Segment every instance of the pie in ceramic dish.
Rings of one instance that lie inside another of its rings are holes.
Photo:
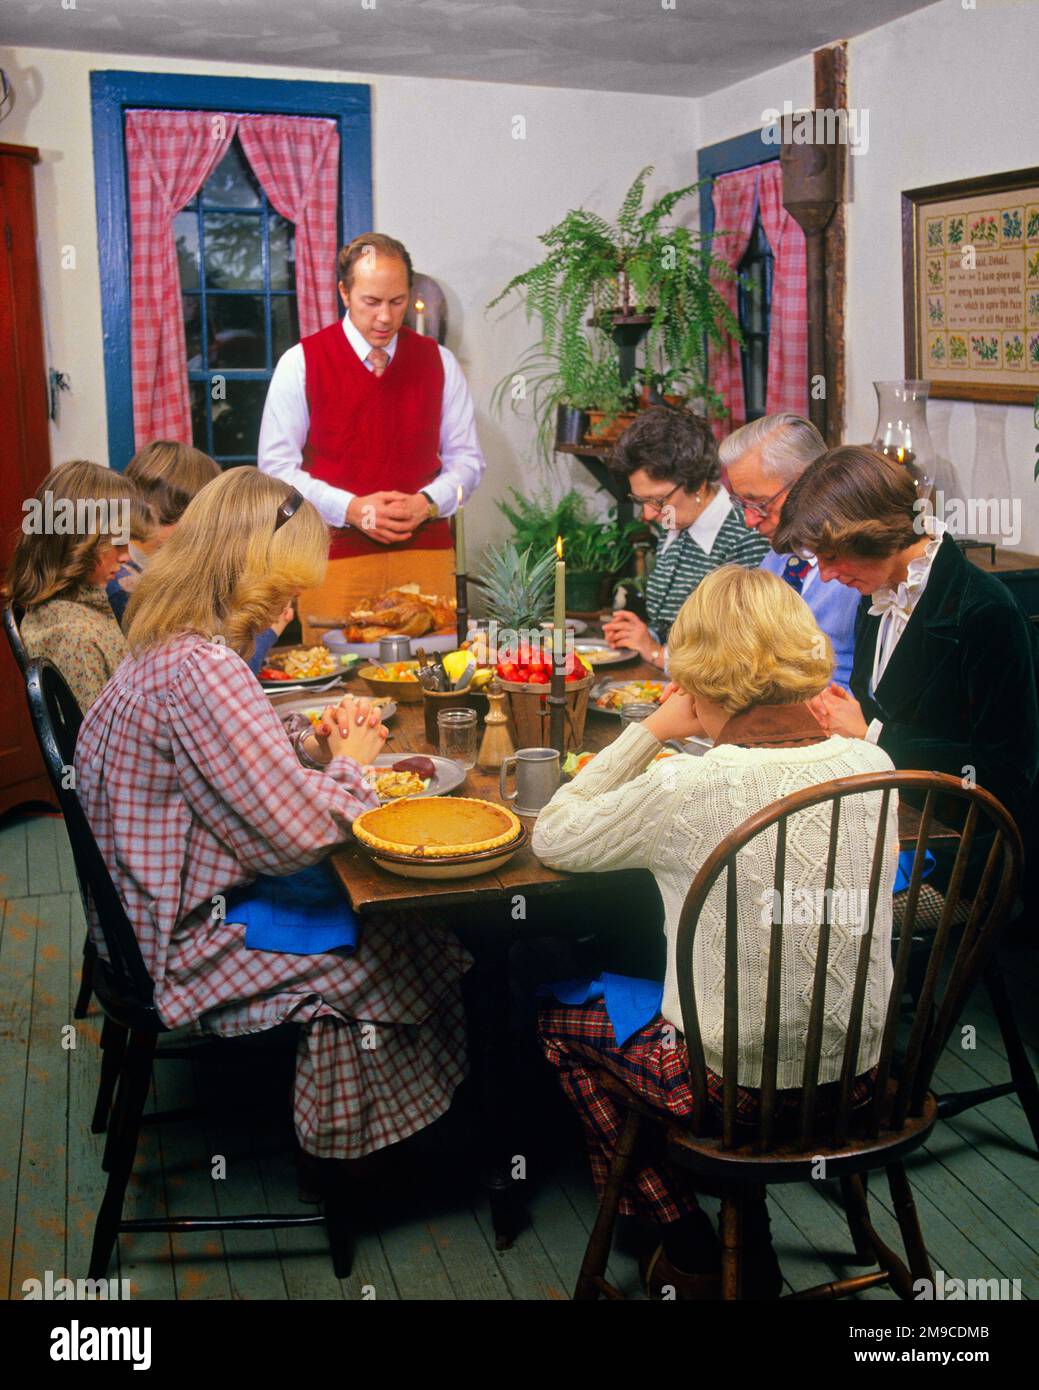
[[[424,860],[483,854],[508,846],[522,834],[523,828],[517,816],[508,808],[485,800],[457,797],[425,797],[404,799],[363,813],[353,823],[353,834],[361,844],[380,854]]]

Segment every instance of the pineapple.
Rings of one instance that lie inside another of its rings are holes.
[[[484,566],[479,582],[483,592],[489,618],[496,620],[499,628],[536,630],[540,622],[550,614],[556,555],[554,550],[548,550],[542,557],[535,559],[532,547],[520,552],[514,542],[510,541],[500,547],[486,551]]]

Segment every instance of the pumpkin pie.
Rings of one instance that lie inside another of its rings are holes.
[[[521,822],[510,809],[490,801],[452,796],[406,799],[364,812],[353,822],[353,832],[359,842],[372,850],[397,857],[442,858],[478,854],[509,845],[523,832]]]

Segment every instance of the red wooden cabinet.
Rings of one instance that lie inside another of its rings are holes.
[[[40,157],[37,149],[0,143],[0,563],[6,571],[14,538],[24,516],[22,505],[49,471],[48,390],[39,289],[33,170]],[[28,714],[23,679],[5,640],[0,637],[0,814],[25,801],[54,801]]]

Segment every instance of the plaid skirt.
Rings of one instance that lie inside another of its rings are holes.
[[[466,1025],[460,980],[472,961],[456,936],[417,912],[372,915],[362,926],[357,950],[351,954],[332,952],[306,956],[245,948],[243,926],[232,923],[207,921],[177,941],[169,956],[167,974],[156,997],[160,1014],[170,1027],[193,1023],[203,1033],[232,1036],[265,1031],[286,1022],[300,1025],[293,1101],[296,1135],[303,1150],[319,1158],[354,1159],[398,1142],[428,1126],[449,1108],[454,1091],[467,1074]]]
[[[603,1000],[575,1006],[551,1005],[540,1010],[538,1032],[546,1058],[557,1069],[562,1088],[577,1110],[584,1128],[597,1195],[601,1201],[611,1160],[623,1127],[624,1111],[600,1083],[600,1072],[608,1069],[645,1102],[660,1110],[662,1119],[692,1117],[696,1108],[689,1083],[687,1048],[672,1025],[658,1015],[619,1048]],[[659,1225],[671,1224],[696,1209],[698,1205],[690,1174],[676,1166],[650,1156],[646,1162],[637,1157],[634,1172],[622,1192],[620,1211],[626,1215],[640,1214]],[[759,1111],[760,1091],[741,1086],[737,1088],[737,1114],[739,1122],[752,1123]],[[707,1069],[708,1106],[720,1117],[722,1104],[722,1077]],[[801,1090],[778,1091],[777,1118],[796,1113],[800,1108]],[[857,1077],[853,1090],[853,1104],[862,1104],[872,1095],[872,1076]],[[820,1096],[824,1104],[829,1087],[820,1087]]]

